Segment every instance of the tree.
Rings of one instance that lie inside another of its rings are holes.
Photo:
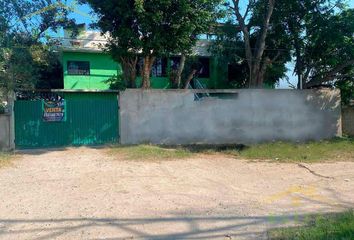
[[[265,71],[270,63],[271,59],[264,59],[264,52],[266,48],[266,39],[267,35],[270,25],[270,20],[273,13],[274,8],[276,0],[259,1],[253,0],[249,0],[244,14],[243,15],[240,9],[240,0],[232,0],[233,6],[229,5],[233,12],[237,20],[238,25],[237,26],[242,32],[243,39],[245,50],[245,54],[249,70],[249,88],[259,88],[263,87],[264,77]],[[252,10],[257,4],[259,4],[264,11],[264,15],[262,23],[258,26],[252,26],[256,28],[254,28],[248,23],[251,18],[249,15]],[[256,43],[254,48],[252,48],[251,35],[254,31],[258,32],[257,37]]]
[[[311,88],[324,85],[336,87],[340,87],[344,91],[348,93],[353,81],[354,57],[354,43],[353,39],[354,33],[354,9],[348,9],[343,0],[321,0],[317,1],[307,0],[295,1],[277,0],[272,19],[272,22],[274,26],[282,25],[286,31],[281,33],[282,36],[288,36],[289,40],[288,48],[291,49],[295,63],[294,73],[298,76],[298,88]]]
[[[245,45],[241,30],[231,20],[219,26],[215,32],[216,38],[211,47],[211,52],[218,58],[220,66],[229,65],[230,88],[250,88],[250,73],[248,64],[248,60],[245,54]],[[276,25],[268,30],[266,41],[265,43],[267,47],[264,51],[262,59],[262,65],[263,67],[259,74],[262,79],[263,84],[259,87],[270,86],[268,87],[274,86],[282,79],[286,78],[286,71],[287,73],[286,63],[291,60],[291,52],[288,48],[289,38],[285,33],[284,35],[285,30],[282,25]],[[250,26],[259,26],[263,20],[263,9],[257,9],[255,4],[252,10],[253,14],[252,18],[248,21]],[[259,31],[253,31],[250,35],[250,40],[251,48],[255,50],[258,37],[259,37]]]
[[[126,77],[135,82],[136,72],[135,68],[138,55],[142,56],[144,61],[142,72],[142,88],[150,88],[150,73],[154,62],[157,57],[167,56],[170,54],[182,54],[180,66],[176,74],[177,82],[179,82],[185,59],[185,55],[191,52],[192,47],[195,45],[198,35],[205,32],[216,16],[215,12],[221,0],[197,0],[193,1],[185,0],[114,0],[83,0],[80,2],[89,3],[93,10],[98,16],[99,20],[97,26],[101,29],[102,33],[109,33],[111,38],[107,46],[113,57],[121,60]]]
[[[51,50],[51,48],[40,46],[37,51],[32,51],[32,55],[34,62],[34,66],[36,70],[37,81],[35,83],[35,89],[64,89],[63,76],[63,69],[62,65],[60,61],[60,53],[56,51]]]
[[[12,0],[6,2],[2,1],[0,4],[0,88],[4,88],[8,90],[13,90],[19,88],[33,88],[41,77],[46,78],[44,69],[49,69],[48,63],[54,62],[49,59],[53,56],[50,50],[51,40],[47,38],[45,34],[47,30],[57,31],[60,27],[74,26],[74,21],[68,18],[69,11],[65,7],[61,1],[44,0],[40,1]]]
[[[348,80],[348,77],[354,80],[353,72],[354,66],[354,42],[353,38],[354,34],[354,9],[350,9],[328,16],[327,14],[322,16],[319,18],[309,21],[307,29],[309,31],[307,36],[309,40],[309,43],[305,45],[305,51],[303,59],[304,64],[303,71],[304,87],[309,88],[324,84],[330,84],[337,81]]]
[[[130,88],[136,88],[136,78],[137,74],[136,67],[138,60],[138,54],[143,47],[139,31],[139,25],[135,8],[135,0],[81,0],[80,2],[89,4],[99,19],[97,23],[92,24],[92,27],[97,28],[104,34],[108,33],[109,39],[106,50],[111,54],[114,60],[121,63],[126,84]]]

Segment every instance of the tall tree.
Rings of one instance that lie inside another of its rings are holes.
[[[31,88],[35,86],[37,81],[42,77],[46,77],[43,68],[47,68],[49,60],[49,56],[52,56],[49,47],[51,43],[50,39],[45,37],[48,30],[56,31],[62,27],[75,26],[74,21],[68,17],[69,11],[61,1],[45,0],[38,1],[20,0],[11,0],[6,2],[4,1],[0,2],[0,88],[11,90],[18,88]]]
[[[197,40],[197,35],[205,32],[211,21],[216,17],[215,10],[223,0],[127,0],[81,0],[81,2],[89,4],[98,16],[99,20],[97,26],[101,29],[102,33],[109,33],[111,37],[108,46],[109,52],[122,62],[124,73],[130,76],[131,82],[136,76],[136,72],[135,67],[138,55],[142,56],[144,60],[142,75],[142,88],[150,88],[150,72],[156,58],[171,54],[180,54],[185,55],[189,53]],[[178,72],[179,77],[183,69],[183,56]],[[129,61],[129,65],[124,63]]]
[[[216,38],[212,45],[211,50],[213,54],[218,58],[218,63],[221,66],[229,65],[231,69],[229,73],[229,83],[231,88],[249,88],[250,75],[248,63],[247,59],[245,55],[244,44],[242,36],[232,23],[227,23],[221,27],[216,35]],[[288,36],[286,35],[278,34],[283,31],[284,31],[281,26],[277,26],[269,31],[267,40],[266,41],[267,48],[264,53],[263,60],[268,64],[262,64],[263,68],[260,75],[263,80],[263,84],[259,87],[273,87],[282,79],[287,78],[286,74],[288,70],[285,64],[291,60],[291,51],[287,49],[288,45]],[[255,46],[258,32],[251,35],[251,45],[253,49]]]
[[[141,39],[140,40],[139,23],[137,17],[135,6],[135,0],[81,0],[80,3],[88,3],[93,10],[93,11],[97,16],[99,22],[92,24],[92,27],[99,28],[102,34],[109,34],[109,39],[106,50],[110,53],[115,61],[121,63],[126,84],[130,88],[136,88],[136,82],[137,72],[136,67],[138,60],[138,55],[143,47]]]
[[[307,27],[309,43],[305,47],[303,75],[304,88],[309,88],[324,84],[331,84],[334,82],[345,80],[349,77],[354,81],[353,71],[354,67],[354,9],[350,9],[328,16],[327,14],[307,23],[311,26]]]
[[[296,64],[294,71],[298,78],[298,88],[309,88],[319,86],[324,84],[333,85],[338,81],[348,81],[351,75],[353,69],[354,57],[354,43],[353,39],[354,31],[354,18],[353,9],[348,9],[344,0],[320,0],[316,1],[308,0],[295,1],[277,0],[272,19],[274,26],[282,25],[287,31],[279,33],[283,36],[287,35],[289,39],[288,48],[292,50],[294,59]]]
[[[241,29],[244,43],[245,50],[245,54],[247,62],[249,69],[249,88],[262,88],[264,80],[264,74],[268,64],[269,64],[269,59],[264,59],[264,52],[266,48],[266,41],[267,35],[270,25],[271,16],[272,16],[276,0],[269,0],[263,1],[249,0],[244,15],[240,8],[240,0],[232,0],[233,5],[229,5],[233,12],[237,20],[238,26]],[[257,4],[261,4],[264,14],[262,23],[258,26],[251,26],[249,21],[253,18],[249,15]],[[254,30],[258,32],[256,43],[254,48],[252,48],[251,35]]]
[[[241,88],[249,88],[251,84],[250,81],[250,74],[249,59],[246,55],[245,46],[244,35],[237,21],[232,16],[228,21],[218,27],[215,32],[216,38],[212,45],[212,53],[218,57],[219,61],[222,65],[228,64],[232,68],[231,72],[237,72],[237,74],[233,74],[229,80],[232,87]],[[291,60],[291,51],[289,47],[289,37],[284,26],[280,24],[272,24],[267,31],[267,35],[264,44],[266,46],[263,52],[261,61],[259,61],[261,68],[257,73],[261,83],[258,87],[268,87],[275,86],[281,79],[286,78],[286,71],[287,73],[286,63]],[[257,46],[259,39],[262,32],[260,27],[264,21],[264,2],[259,1],[253,4],[248,11],[253,13],[248,22],[249,29],[253,29],[249,34],[249,43],[252,53],[258,50]]]

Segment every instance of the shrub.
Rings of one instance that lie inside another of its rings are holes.
[[[126,88],[126,84],[124,80],[122,75],[117,76],[115,75],[105,81],[106,84],[109,84],[111,90],[125,90]]]

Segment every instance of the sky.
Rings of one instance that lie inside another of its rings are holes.
[[[71,17],[75,18],[77,23],[85,23],[87,26],[94,21],[95,21],[95,18],[90,15],[91,10],[89,6],[87,5],[81,5],[77,4],[76,0],[68,0],[68,5],[71,6],[75,9],[76,9],[74,13],[71,14]],[[287,68],[289,69],[287,73],[287,77],[289,78],[289,82],[291,82],[291,84],[296,85],[297,81],[297,77],[293,75],[294,64],[295,63],[291,62],[287,64]],[[284,79],[279,82],[279,84],[278,88],[282,89],[286,89],[290,88],[288,82]],[[245,7],[248,1],[241,0],[241,9]],[[350,7],[354,7],[354,0],[348,0],[348,3]],[[59,38],[62,33],[60,32],[56,34],[60,36],[58,36]]]

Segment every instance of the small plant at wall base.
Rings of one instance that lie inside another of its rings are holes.
[[[127,87],[126,83],[122,75],[118,75],[118,76],[115,75],[105,81],[106,84],[108,84],[110,89],[113,90],[122,90],[122,91],[126,89]]]

